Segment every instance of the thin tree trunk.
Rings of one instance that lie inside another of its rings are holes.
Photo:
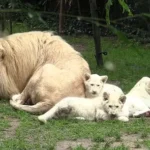
[[[150,18],[148,18],[147,29],[148,27],[149,34],[150,32]],[[150,13],[150,0],[148,0],[148,7],[149,5],[148,10],[149,15]]]
[[[78,10],[79,15],[81,16],[81,11],[80,2],[81,1],[77,0]]]
[[[10,12],[9,15],[9,24],[10,28],[9,33],[12,34],[12,16]]]
[[[101,43],[100,28],[96,25],[97,24],[93,22],[92,26],[93,28],[93,36],[95,45],[96,57],[97,65],[99,66],[103,66],[103,59],[102,54]],[[97,0],[89,0],[90,5],[91,17],[94,18],[98,18],[97,6],[96,1]]]
[[[59,19],[59,32],[60,34],[63,33],[63,29],[64,19],[63,12],[64,14],[64,0],[60,0],[60,6]]]
[[[2,32],[4,32],[5,28],[5,13],[3,13],[2,16]]]

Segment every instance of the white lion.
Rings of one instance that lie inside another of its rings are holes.
[[[89,65],[79,52],[75,51],[75,49],[71,46],[59,36],[55,35],[51,32],[47,32],[33,31],[34,32],[19,33],[8,36],[0,39],[0,69],[1,67],[0,76],[1,80],[0,81],[0,98],[11,98],[15,94],[21,94],[18,98],[18,102],[14,101],[10,101],[10,103],[15,109],[24,110],[24,111],[36,114],[39,113],[43,113],[47,111],[51,108],[58,102],[65,97],[75,96],[78,97],[85,97],[84,82],[84,77],[85,73],[90,73]]]
[[[63,99],[58,103],[51,109],[44,114],[39,116],[38,119],[42,122],[46,123],[48,119],[49,120],[55,118],[66,117],[78,119],[88,120],[92,121],[94,120],[98,121],[103,120],[113,119],[117,117],[119,119],[117,120],[125,121],[127,121],[123,118],[118,117],[118,115],[121,111],[126,98],[125,95],[119,94],[116,91],[115,94],[104,92],[102,97],[99,97],[101,96],[92,99],[86,98],[68,97]]]
[[[126,93],[127,100],[126,98],[126,102],[124,106],[125,107],[124,112],[124,113],[129,115],[130,116],[137,117],[149,111],[150,111],[150,93],[149,95],[150,91],[150,78],[148,77],[144,77],[140,79],[136,84],[128,93],[127,95]]]

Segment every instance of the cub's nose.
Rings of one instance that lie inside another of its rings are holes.
[[[94,95],[98,93],[95,91],[93,91],[92,94],[94,94]]]
[[[110,116],[112,119],[116,117],[118,115],[114,114],[111,114]]]

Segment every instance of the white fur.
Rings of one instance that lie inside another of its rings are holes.
[[[142,77],[135,85],[129,92],[128,95],[131,96],[136,96],[140,98],[146,105],[147,106],[150,108],[150,78],[148,77]]]
[[[68,117],[72,118],[88,120],[95,120],[96,118],[96,111],[98,108],[98,103],[102,102],[101,101],[101,99],[96,99],[98,98],[93,99],[93,100],[85,98],[69,97],[63,99],[58,103],[51,109],[44,114],[38,117],[39,120],[46,123],[47,121],[48,120],[53,118],[62,117],[68,116]],[[100,103],[99,106],[101,106]]]
[[[149,90],[150,78],[146,77],[142,77],[144,78],[141,78],[141,80],[139,80],[136,84],[126,95],[127,98],[123,108],[122,114],[121,112],[120,116],[128,116],[137,117],[149,111],[150,111],[149,106],[150,108],[150,97]]]
[[[109,91],[113,91],[117,92],[121,94],[123,94],[123,92],[121,88],[115,85],[106,83],[107,84],[104,84],[103,88],[102,93]]]
[[[85,87],[85,94],[87,98],[92,98],[100,96],[102,96],[104,92],[110,92],[108,91],[112,92],[111,91],[117,92],[121,94],[123,94],[123,92],[121,88],[115,85],[106,83],[108,79],[108,76],[104,75],[105,76],[100,76],[97,74],[86,74],[86,78],[85,76],[86,80],[84,81]]]
[[[91,99],[87,98],[68,97],[63,99],[58,103],[51,109],[44,114],[38,117],[39,120],[45,123],[49,120],[53,118],[65,117],[69,117],[77,119],[88,120],[97,120],[95,121],[103,120],[107,120],[112,118],[112,116],[118,117],[117,116],[120,112],[123,106],[123,102],[121,100],[123,99],[124,101],[125,97],[126,96],[122,96],[122,95],[115,92],[115,94],[111,94],[104,92],[103,97],[99,97]],[[111,109],[110,107],[111,104]]]

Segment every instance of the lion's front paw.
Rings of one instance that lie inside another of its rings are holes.
[[[118,120],[125,122],[128,122],[129,120],[129,118],[124,116],[120,116],[119,118],[118,116]]]
[[[44,123],[47,123],[47,120],[41,115],[42,116],[38,116],[38,120]]]
[[[83,117],[75,117],[75,119],[80,120],[85,120],[85,118]]]

